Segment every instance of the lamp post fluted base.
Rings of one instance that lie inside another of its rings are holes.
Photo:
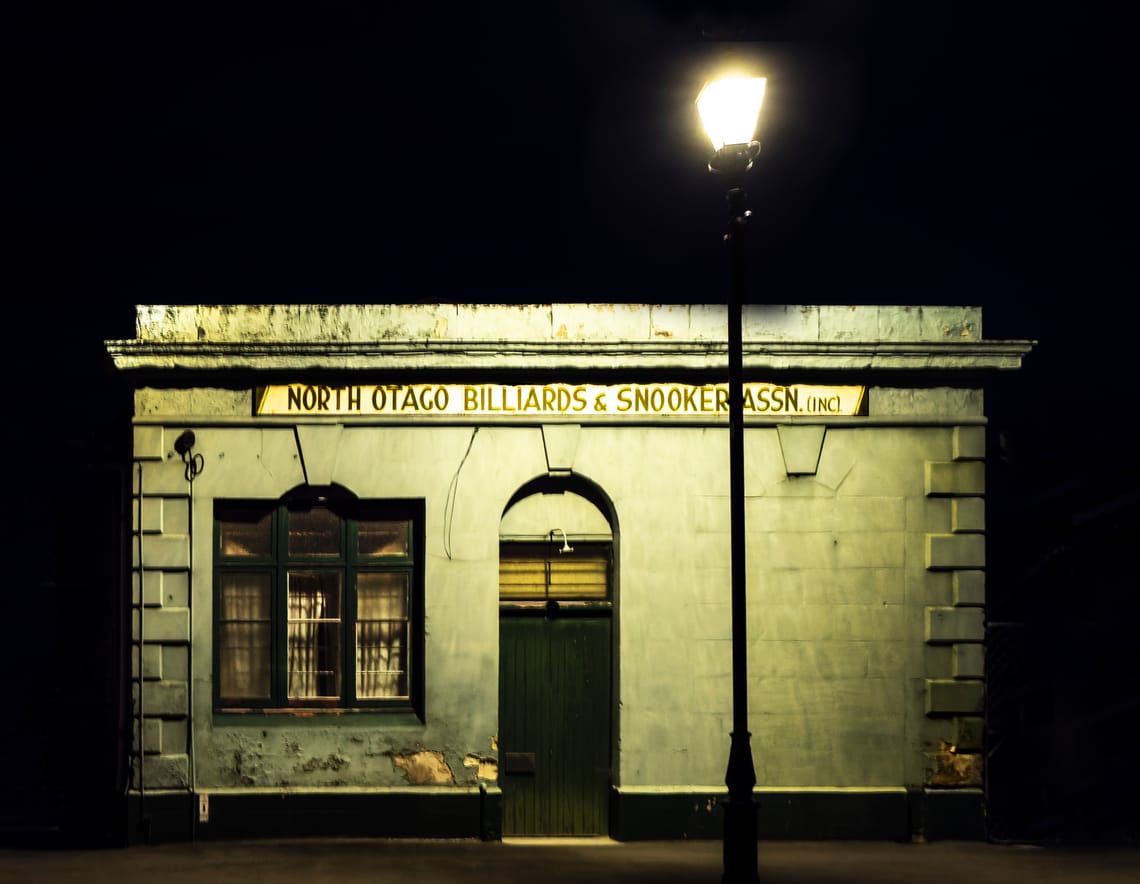
[[[723,869],[722,884],[758,884],[758,855],[757,808],[752,792],[756,781],[750,746],[750,733],[733,731],[731,737],[729,760],[726,775],[728,798],[724,805]]]

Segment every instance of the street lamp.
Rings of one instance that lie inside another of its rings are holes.
[[[726,777],[729,798],[725,804],[722,881],[726,884],[757,883],[757,814],[752,792],[756,782],[748,726],[747,638],[743,400],[742,313],[745,262],[744,229],[749,216],[744,180],[761,148],[755,137],[766,82],[765,78],[731,77],[709,82],[697,98],[698,110],[715,152],[708,171],[722,177],[727,187],[728,223],[725,239],[729,247],[731,282],[728,314],[730,465],[732,672],[733,721]]]

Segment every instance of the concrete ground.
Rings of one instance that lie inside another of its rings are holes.
[[[604,839],[473,841],[341,839],[207,842],[90,850],[0,849],[0,882],[77,882],[239,884],[303,882],[453,884],[482,881],[498,884],[582,884],[586,882],[719,884],[724,866],[720,841],[636,842],[620,843]],[[828,841],[824,842],[761,842],[759,849],[759,884],[903,884],[1117,884],[1140,882],[1140,848],[1047,848],[950,841],[921,844]]]

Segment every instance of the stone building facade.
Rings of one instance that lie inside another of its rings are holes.
[[[707,305],[556,304],[139,306],[136,338],[106,344],[134,391],[131,623],[132,777],[127,799],[134,839],[342,834],[497,838],[506,835],[608,834],[616,838],[718,837],[731,719],[726,309]],[[744,310],[749,709],[761,838],[981,837],[984,833],[985,379],[1018,368],[1031,343],[984,339],[978,307],[756,306]]]

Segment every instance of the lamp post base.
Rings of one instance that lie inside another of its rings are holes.
[[[730,753],[726,779],[728,798],[724,805],[723,870],[722,884],[758,884],[758,853],[757,808],[752,792],[756,781],[749,742],[751,733],[733,731],[730,736]]]
[[[756,802],[750,797],[734,799],[730,797],[724,806],[723,869],[722,884],[758,884],[757,818]]]

